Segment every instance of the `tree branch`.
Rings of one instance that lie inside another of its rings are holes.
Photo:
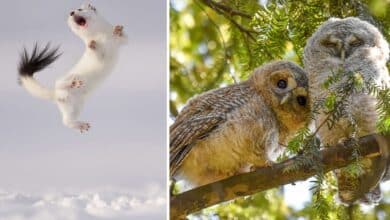
[[[233,16],[237,15],[241,16],[245,18],[251,19],[252,16],[243,12],[241,12],[230,7],[213,1],[211,0],[200,0],[201,2],[209,7],[219,14],[223,16],[228,20],[237,28],[243,33],[247,35],[251,40],[256,41],[256,38],[251,34],[254,33],[258,33],[255,31],[247,28],[238,23],[237,21],[232,18]]]
[[[240,197],[251,195],[255,193],[273,188],[282,185],[306,179],[316,174],[316,172],[313,167],[302,167],[297,170],[289,170],[288,168],[297,164],[303,155],[299,155],[285,161],[272,166],[258,169],[252,172],[236,175],[220,181],[202,186],[171,197],[170,202],[170,219],[184,219],[187,215],[213,205]],[[325,172],[346,166],[355,160],[352,154],[355,148],[340,144],[338,145],[321,150],[318,159],[323,166]],[[363,137],[359,139],[359,145],[358,149],[362,158],[369,158],[381,156],[387,159],[390,151],[390,136],[384,136],[376,134]]]
[[[224,11],[230,15],[233,16],[240,16],[249,19],[253,18],[252,17],[251,15],[241,11],[239,11],[228,6],[211,0],[201,0],[202,2],[211,8],[215,9],[216,8],[220,9],[220,10]]]

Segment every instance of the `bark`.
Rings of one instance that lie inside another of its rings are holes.
[[[292,183],[298,181],[305,180],[317,173],[314,167],[301,167],[300,169],[287,171],[289,167],[294,165],[294,163],[299,163],[299,158],[304,156],[300,155],[269,167],[260,168],[252,172],[236,175],[220,181],[209,184],[175,195],[170,198],[170,219],[183,219],[188,215],[210,206],[241,197],[251,195],[255,193],[267,190],[282,185]],[[318,162],[322,163],[324,172],[347,166],[354,160],[352,156],[353,151],[352,147],[341,144],[321,150],[320,154],[317,158]],[[380,156],[387,160],[390,150],[390,136],[384,136],[376,134],[360,138],[358,148],[361,157],[370,158]]]

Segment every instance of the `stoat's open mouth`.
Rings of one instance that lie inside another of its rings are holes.
[[[86,24],[87,23],[85,18],[81,16],[75,15],[74,14],[74,19],[75,23],[79,25],[80,26],[85,26]]]

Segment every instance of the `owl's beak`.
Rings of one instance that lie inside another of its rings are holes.
[[[343,61],[345,60],[345,49],[343,48],[341,48],[340,52],[340,56]]]
[[[282,105],[286,103],[290,98],[292,94],[291,93],[290,91],[289,93],[288,93],[283,97],[282,98],[280,102],[280,105]]]

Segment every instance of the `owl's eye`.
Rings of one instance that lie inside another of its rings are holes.
[[[307,102],[306,97],[304,96],[298,96],[297,99],[298,104],[302,106],[305,106]]]
[[[328,40],[325,40],[321,42],[321,46],[322,45],[325,47],[337,47],[337,44]]]
[[[279,80],[277,83],[277,87],[283,89],[287,88],[287,81],[283,80]]]
[[[361,40],[357,39],[351,42],[350,43],[351,46],[356,47],[363,45],[363,42]]]

